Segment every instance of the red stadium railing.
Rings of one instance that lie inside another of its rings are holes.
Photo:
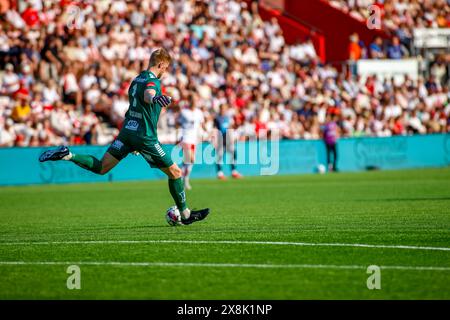
[[[259,9],[259,13],[262,19],[267,20],[275,17],[283,31],[283,35],[287,44],[292,44],[299,40],[303,41],[307,38],[311,38],[318,56],[322,63],[326,61],[326,56],[325,37],[321,31],[301,21],[294,16],[284,13],[277,9],[272,9],[260,3]]]
[[[340,63],[348,59],[348,54],[349,38],[351,34],[357,33],[360,39],[367,44],[371,43],[373,39],[377,34],[386,39],[388,36],[383,30],[369,29],[364,21],[361,21],[330,5],[327,1],[319,0],[297,0],[287,1],[263,1],[266,7],[260,4],[260,9],[273,15],[279,15],[279,22],[284,25],[284,32],[287,38],[291,37],[297,33],[300,35],[308,34],[308,30],[320,30],[320,34],[313,40],[317,50],[321,57],[328,62]],[[279,11],[267,9],[268,5],[273,5],[274,2]]]

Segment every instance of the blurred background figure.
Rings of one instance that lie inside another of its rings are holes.
[[[338,170],[337,167],[338,154],[337,145],[337,141],[339,137],[340,131],[337,121],[338,117],[334,114],[330,115],[331,114],[327,115],[327,120],[323,128],[323,140],[325,144],[326,148],[327,162],[328,170],[335,172]]]
[[[235,147],[236,141],[235,130],[233,130],[233,120],[229,113],[228,107],[225,103],[220,106],[220,112],[216,117],[214,121],[215,126],[217,130],[216,145],[216,157],[217,177],[221,180],[225,180],[226,178],[222,169],[224,162],[223,164],[224,153],[227,152],[230,154],[231,158],[230,165],[231,163],[232,177],[235,178],[240,178],[243,176],[236,170],[236,165],[237,151]]]
[[[191,96],[189,105],[182,109],[180,113],[179,122],[181,129],[181,144],[183,151],[183,168],[182,166],[184,185],[185,189],[190,190],[192,189],[190,182],[190,176],[195,160],[195,156],[197,144],[201,141],[201,134],[204,121],[204,115],[200,108],[197,107],[194,96]]]

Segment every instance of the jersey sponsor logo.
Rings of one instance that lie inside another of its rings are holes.
[[[142,119],[143,117],[142,113],[137,112],[130,110],[129,113],[130,116],[134,118]]]
[[[134,79],[133,82],[133,83],[136,82],[140,83],[144,83],[148,80],[147,79],[138,77]]]
[[[160,155],[161,157],[165,156],[165,153],[160,145],[158,143],[154,145],[157,151]]]
[[[138,129],[139,125],[140,124],[136,121],[134,120],[129,120],[126,125],[125,128],[129,130],[136,131]]]
[[[115,149],[120,150],[123,146],[124,145],[123,142],[119,141],[121,140],[116,140],[112,143],[111,147]]]

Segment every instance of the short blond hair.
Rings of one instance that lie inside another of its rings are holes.
[[[172,59],[169,52],[164,48],[160,48],[156,50],[151,54],[151,55],[149,63],[150,67],[152,67],[157,65],[160,63],[167,62],[170,64],[172,60]]]

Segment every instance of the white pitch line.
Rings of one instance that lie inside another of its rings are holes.
[[[200,267],[223,268],[249,268],[272,269],[342,269],[346,270],[361,269],[366,270],[368,266],[356,265],[335,265],[313,264],[247,264],[225,263],[191,263],[155,262],[128,262],[98,261],[71,261],[73,262],[65,261],[0,261],[0,266],[3,265],[78,265],[101,266],[150,267]],[[380,266],[381,269],[404,270],[427,271],[450,271],[450,267],[418,266]]]
[[[49,241],[27,242],[0,242],[0,246],[5,245],[11,246],[16,245],[67,245],[78,244],[82,245],[97,244],[147,244],[168,243],[191,244],[238,244],[261,245],[301,246],[313,246],[336,247],[354,247],[388,249],[398,249],[421,250],[444,251],[450,251],[450,247],[433,247],[423,246],[401,245],[384,245],[345,243],[319,243],[297,242],[287,242],[265,241],[252,241],[230,240],[152,240],[76,240],[74,241]]]

